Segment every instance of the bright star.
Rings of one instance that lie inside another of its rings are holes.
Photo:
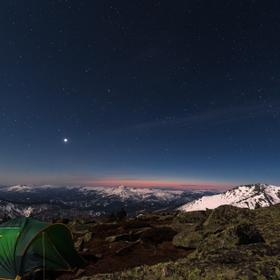
[[[63,141],[64,143],[68,143],[68,138],[64,138]]]

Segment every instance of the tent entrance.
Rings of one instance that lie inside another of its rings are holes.
[[[31,271],[39,269],[42,270],[51,270],[49,271],[61,270],[70,271],[71,269],[70,265],[66,262],[65,258],[61,255],[55,245],[52,241],[47,231],[41,231],[34,239],[29,246],[24,255],[22,261],[22,266],[21,271]]]

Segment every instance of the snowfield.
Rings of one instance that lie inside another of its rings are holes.
[[[280,186],[269,185],[263,184],[256,184],[254,185],[245,185],[236,187],[223,193],[209,196],[204,196],[198,199],[188,203],[180,207],[179,206],[179,210],[188,212],[192,211],[196,211],[216,208],[222,205],[230,205],[242,208],[254,209],[258,207],[267,207],[275,204],[280,203]]]

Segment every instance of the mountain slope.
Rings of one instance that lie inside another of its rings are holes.
[[[264,184],[257,184],[253,185],[249,185],[239,186],[227,191],[223,193],[210,196],[204,196],[198,199],[188,203],[180,207],[179,210],[185,211],[187,212],[192,211],[196,211],[216,208],[222,205],[232,205],[237,207],[244,208],[254,209],[258,207],[267,207],[275,204],[280,203],[280,186],[276,186]]]

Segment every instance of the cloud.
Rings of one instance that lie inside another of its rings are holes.
[[[136,129],[152,129],[156,128],[177,127],[189,127],[201,125],[205,125],[216,126],[228,123],[231,123],[243,120],[255,119],[266,116],[270,116],[273,117],[279,113],[280,106],[271,107],[267,105],[261,104],[257,104],[259,105],[241,106],[231,107],[211,110],[204,112],[195,113],[180,117],[172,117],[159,119],[136,124],[129,128]]]

